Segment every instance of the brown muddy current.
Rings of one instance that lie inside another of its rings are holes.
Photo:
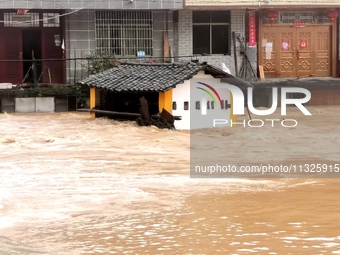
[[[186,131],[161,130],[154,127],[137,127],[134,122],[121,122],[103,118],[91,119],[87,113],[70,112],[45,114],[0,114],[1,137],[0,141],[0,255],[33,254],[69,255],[86,254],[241,254],[340,254],[340,178],[293,178],[231,179],[223,178],[207,179],[189,178],[190,152],[190,134]],[[224,142],[216,143],[235,164],[284,163],[312,163],[322,160],[333,163],[340,163],[340,107],[310,107],[313,117],[302,117],[298,110],[288,109],[299,122],[297,128],[286,128],[280,127],[255,129],[241,127],[200,131],[196,134]]]

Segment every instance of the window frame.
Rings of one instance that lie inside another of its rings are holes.
[[[193,11],[192,22],[193,32],[192,36],[193,50],[193,54],[199,54],[220,55],[231,55],[231,12],[230,10],[227,10],[223,11]],[[226,35],[227,47],[226,52],[222,53],[214,53],[213,48],[213,27],[215,27],[216,26],[227,26],[227,37]],[[194,27],[198,27],[199,26],[209,26],[209,52],[203,52],[197,51],[196,47],[195,46],[195,38],[194,31]],[[226,21],[224,22],[218,21],[213,21],[214,17],[213,13],[214,14],[217,14],[218,12],[221,13],[226,16]],[[199,17],[195,17],[195,14],[199,15],[203,15],[205,12],[205,15],[209,15],[209,17],[204,17],[208,20],[201,22],[196,19]],[[209,22],[206,21],[209,20]]]
[[[107,11],[96,11],[95,22],[95,31],[96,51],[107,54],[110,53],[116,56],[137,56],[137,52],[144,51],[146,56],[152,56],[153,52],[153,12],[149,10],[111,10]]]

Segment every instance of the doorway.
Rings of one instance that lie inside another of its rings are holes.
[[[282,78],[311,77],[332,77],[332,36],[331,25],[311,25],[300,28],[299,27],[285,26],[266,26],[262,27],[261,37],[265,43],[260,52],[260,61],[264,68],[265,77]]]
[[[24,83],[34,83],[34,75],[37,81],[38,81],[40,75],[42,71],[42,67],[41,62],[35,62],[35,64],[36,70],[34,70],[32,61],[26,61],[28,60],[37,59],[41,59],[42,57],[41,42],[41,31],[39,30],[23,30],[22,33],[22,48],[23,46],[22,52],[23,65]]]

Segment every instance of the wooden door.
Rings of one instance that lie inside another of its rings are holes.
[[[331,26],[318,26],[315,31],[315,35],[314,40],[313,39],[316,54],[315,59],[315,76],[320,77],[330,77],[332,73],[332,31]],[[333,54],[334,56],[335,58],[335,54]]]
[[[276,43],[275,48],[277,59],[274,59],[278,77],[285,77],[290,78],[296,76],[296,68],[297,62],[296,57],[295,36],[295,28],[291,27],[281,27],[276,31],[278,39]]]
[[[43,71],[42,82],[47,83],[64,83],[63,68],[63,61],[61,60],[63,56],[62,51],[62,44],[61,31],[59,27],[57,28],[50,28],[42,30],[42,58],[46,60],[42,64]],[[56,40],[59,40],[57,44]]]
[[[327,77],[332,76],[331,43],[331,29],[330,25],[319,25],[315,26],[309,26],[298,28],[291,26],[279,26],[263,27],[261,35],[262,39],[262,48],[259,61],[264,67],[265,76],[268,77],[285,78],[308,77],[312,76],[319,77]]]
[[[294,42],[294,46],[295,50],[294,54],[296,61],[296,66],[295,71],[296,69],[295,77],[308,77],[315,76],[315,49],[316,51],[315,44],[315,33],[314,28],[308,27],[304,27],[302,28],[295,28],[294,35],[295,39]]]
[[[22,82],[23,77],[22,56],[22,45],[21,30],[14,28],[9,29],[3,29],[0,33],[0,42],[2,50],[0,52],[0,56],[2,60],[10,60],[1,63],[0,74],[0,82],[17,84]]]

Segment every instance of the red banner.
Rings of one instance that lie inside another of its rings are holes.
[[[256,45],[256,19],[255,12],[249,12],[249,35],[248,33],[249,41],[249,47],[255,47]]]
[[[293,23],[293,27],[305,27],[305,22],[302,20],[295,20]]]
[[[17,15],[25,15],[28,11],[28,9],[21,9],[23,8],[17,10]]]

